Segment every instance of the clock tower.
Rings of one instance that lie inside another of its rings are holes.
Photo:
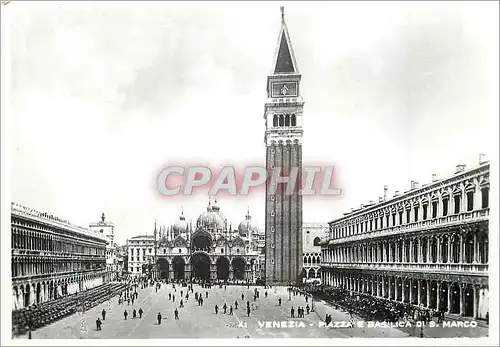
[[[297,168],[301,173],[302,165],[302,138],[303,134],[302,121],[304,103],[300,93],[300,87],[301,75],[298,69],[284,17],[284,8],[281,6],[281,25],[279,33],[277,48],[271,72],[267,79],[267,99],[264,112],[265,124],[266,165],[269,173],[279,168],[282,172],[281,176],[286,177],[291,168]],[[286,184],[278,184],[275,188],[272,182],[266,186],[266,207],[265,224],[266,246],[265,258],[267,283],[284,284],[298,281],[302,270],[302,198],[297,187],[292,194],[286,193]]]

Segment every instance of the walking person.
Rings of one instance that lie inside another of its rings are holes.
[[[215,314],[218,314],[218,307],[219,306],[215,305]]]
[[[128,313],[126,309],[124,312],[124,320],[127,320]]]
[[[233,315],[233,308],[231,304],[230,308],[229,315]]]
[[[294,314],[295,312],[294,308],[292,306],[291,311],[291,318],[295,318]]]
[[[208,298],[208,294],[209,295],[207,290],[206,293],[206,298]]]
[[[278,303],[279,305],[277,306],[281,306],[281,302],[282,302],[281,298],[278,298]]]
[[[161,325],[162,317],[161,313],[159,312],[158,311],[157,319],[158,325]]]
[[[104,321],[106,316],[106,312],[104,308],[101,313],[102,315],[102,320]]]
[[[308,315],[310,311],[310,306],[307,304],[306,309]]]
[[[251,311],[249,306],[247,306],[247,317],[250,317],[250,311]]]
[[[235,301],[235,308],[237,311],[238,307],[238,303],[239,302]]]
[[[242,302],[244,299],[244,295],[242,292],[241,297]]]
[[[169,300],[171,300],[171,298],[172,294],[170,292],[169,294]]]
[[[133,319],[135,319],[137,317],[137,313],[135,308],[133,311]]]
[[[180,301],[180,308],[183,308],[184,306],[182,298]]]
[[[179,320],[179,314],[177,308],[175,308],[174,313],[174,318],[175,320]]]
[[[227,308],[227,306],[225,302],[223,306],[224,314],[226,314]]]
[[[139,314],[139,318],[142,318],[143,312],[142,308],[140,308],[138,312]]]
[[[101,327],[102,323],[99,317],[98,317],[96,321],[96,327],[97,331],[101,331],[102,330]]]

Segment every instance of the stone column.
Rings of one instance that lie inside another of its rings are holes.
[[[477,264],[479,261],[478,252],[479,254],[478,249],[479,248],[478,246],[477,233],[474,233],[473,237],[474,245],[473,250],[474,248],[473,263],[473,264]]]
[[[464,291],[462,287],[462,284],[459,284],[460,302],[460,315],[464,316]]]
[[[431,287],[430,282],[432,281],[426,281],[426,307],[430,308]]]
[[[422,301],[421,300],[421,288],[422,284],[421,279],[418,279],[417,284],[418,282],[417,295],[417,301],[418,305],[420,305]]]
[[[451,309],[452,305],[451,300],[452,302],[452,285],[451,283],[447,283],[448,293],[447,291],[448,298],[448,302],[447,313],[451,313]]]
[[[478,293],[477,286],[475,285],[473,285],[473,318],[476,319],[478,318]]]
[[[385,297],[385,284],[386,280],[385,277],[382,276],[381,278],[382,282],[382,287],[381,285],[382,293],[382,297]]]
[[[410,249],[408,262],[411,263],[414,261],[413,258],[413,241],[411,238],[409,241],[409,249]]]
[[[437,263],[442,263],[441,254],[441,236],[438,236],[436,239],[437,243],[436,248],[437,246]]]
[[[460,263],[464,263],[465,251],[464,239],[464,235],[460,235],[459,239],[460,241],[460,256],[459,261]]]
[[[453,262],[452,251],[452,239],[450,235],[447,235],[448,244],[447,245],[447,262],[448,264]]]
[[[431,263],[431,239],[430,237],[426,237],[427,243],[427,263]]]
[[[436,295],[436,306],[437,310],[440,310],[441,288],[441,282],[438,281],[436,291],[437,291]]]
[[[405,302],[406,298],[406,289],[405,289],[407,284],[406,280],[402,280],[401,286],[402,284],[401,292],[402,294],[401,298],[402,302]]]

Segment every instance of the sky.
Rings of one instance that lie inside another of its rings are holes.
[[[343,192],[339,198],[316,197],[304,200],[303,215],[304,222],[325,223],[383,194],[383,185],[389,185],[389,195],[409,188],[411,179],[426,184],[434,173],[441,178],[454,174],[456,165],[477,166],[479,153],[485,153],[488,160],[497,156],[498,126],[498,2],[379,2],[203,3],[143,2],[91,3],[11,2],[1,11],[8,20],[1,33],[9,45],[4,44],[2,71],[8,71],[8,110],[1,118],[6,127],[2,147],[9,146],[10,200],[86,226],[104,214],[115,224],[115,241],[123,245],[127,238],[153,232],[154,222],[167,227],[178,220],[181,209],[193,222],[206,208],[209,198],[201,192],[191,197],[164,198],[155,189],[157,173],[169,163],[181,160],[190,164],[233,165],[264,164],[265,156],[263,111],[266,98],[266,77],[270,74],[281,21],[279,6],[285,5],[285,17],[299,69],[302,74],[301,90],[304,101],[303,161],[336,166],[336,184]],[[218,197],[222,212],[235,228],[249,210],[257,225],[264,228],[264,191],[245,197]]]

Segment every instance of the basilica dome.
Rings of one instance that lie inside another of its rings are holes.
[[[175,237],[176,237],[181,234],[186,233],[188,230],[188,223],[185,219],[185,218],[182,211],[180,218],[172,227],[172,229],[174,236]]]
[[[258,232],[258,228],[256,224],[252,222],[249,212],[247,212],[245,219],[245,220],[240,223],[238,227],[238,234],[243,237],[248,237],[252,234]]]
[[[227,227],[227,219],[221,212],[215,201],[214,205],[208,204],[207,211],[202,213],[197,220],[197,227],[206,227],[209,229],[213,229],[214,232],[219,230],[226,231]]]

